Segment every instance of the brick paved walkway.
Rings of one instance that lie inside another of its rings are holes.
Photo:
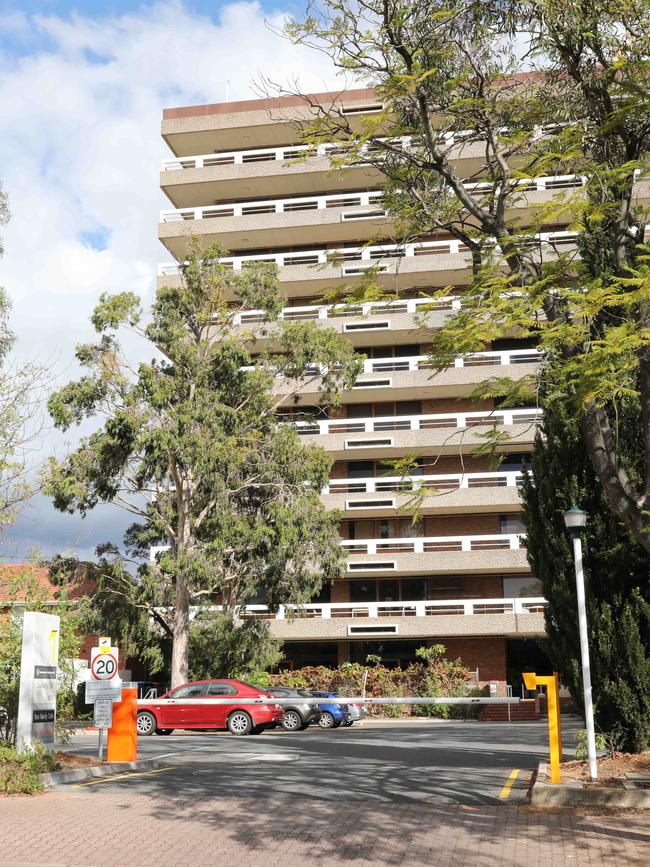
[[[86,867],[121,865],[173,867],[209,865],[259,867],[280,864],[284,867],[302,867],[311,860],[320,867],[332,865],[430,865],[434,867],[493,867],[499,865],[537,867],[650,865],[650,827],[647,816],[621,817],[582,817],[534,813],[518,807],[468,807],[402,802],[365,803],[308,799],[167,799],[163,802],[138,793],[103,794],[96,789],[91,792],[57,792],[29,797],[0,798],[0,866],[12,864],[82,865]]]

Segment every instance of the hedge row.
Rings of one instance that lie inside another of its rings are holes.
[[[410,664],[406,669],[390,669],[378,663],[366,666],[348,663],[334,669],[323,666],[306,667],[267,676],[267,683],[277,685],[335,692],[341,695],[364,695],[368,697],[439,696],[459,697],[482,694],[472,677],[472,673],[458,661],[444,658],[445,649],[441,644],[430,648],[423,648],[417,653],[423,661]],[[368,710],[371,714],[395,717],[412,715],[445,718],[460,718],[477,717],[477,708],[472,706],[434,705],[408,705],[388,706],[369,706]]]

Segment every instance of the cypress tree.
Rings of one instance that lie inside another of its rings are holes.
[[[566,401],[547,396],[542,427],[534,446],[531,468],[526,472],[522,491],[527,535],[528,558],[535,575],[540,579],[548,605],[545,616],[548,639],[545,649],[578,708],[583,709],[583,700],[574,563],[571,541],[563,524],[563,512],[574,503],[589,513],[583,541],[589,639],[596,729],[609,734],[616,748],[636,752],[650,747],[650,593],[646,553],[609,509],[602,486],[598,484],[581,440],[578,422],[566,411]],[[622,405],[616,424],[622,450],[630,457],[628,471],[634,474],[640,432],[638,407],[628,401]]]

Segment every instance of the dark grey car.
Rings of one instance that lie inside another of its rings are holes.
[[[318,723],[320,716],[319,706],[300,702],[300,698],[312,698],[311,692],[303,689],[283,687],[264,687],[265,691],[274,697],[296,699],[290,704],[283,704],[284,718],[281,724],[284,729],[288,731],[304,730],[312,723]]]

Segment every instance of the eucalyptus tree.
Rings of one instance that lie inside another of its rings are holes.
[[[372,87],[383,110],[360,119],[342,110],[325,111],[312,101],[313,117],[304,139],[315,146],[329,140],[343,143],[335,159],[342,166],[365,161],[383,172],[387,182],[385,200],[398,242],[450,236],[466,247],[469,264],[461,309],[431,335],[435,368],[443,369],[456,355],[484,349],[495,340],[516,335],[536,341],[553,368],[553,392],[579,420],[582,440],[611,510],[644,549],[650,551],[650,271],[645,235],[648,195],[647,169],[650,138],[650,3],[646,0],[523,0],[418,0],[324,0],[310,5],[304,21],[289,24],[285,32],[292,40],[326,51],[354,83]],[[494,377],[475,392],[514,405],[538,390],[545,377],[544,363],[539,375],[515,382]],[[630,459],[617,432],[617,408],[624,399],[641,416],[640,461]],[[534,192],[549,175],[561,189],[541,204]],[[363,291],[378,292],[370,278]],[[491,444],[504,444],[501,432]]]
[[[344,557],[338,542],[338,515],[324,510],[318,495],[328,477],[331,462],[319,447],[304,445],[293,426],[278,422],[278,413],[297,391],[312,382],[325,402],[335,402],[340,389],[353,385],[362,363],[348,342],[314,323],[284,323],[278,320],[283,301],[275,268],[262,263],[236,273],[219,263],[220,249],[192,247],[177,284],[159,289],[147,319],[138,298],[129,292],[102,297],[91,318],[99,341],[77,347],[77,358],[87,373],[50,396],[49,409],[56,426],[63,430],[92,418],[99,424],[64,460],[51,459],[47,485],[56,509],[85,514],[99,503],[116,503],[137,518],[123,540],[130,556],[145,558],[150,546],[158,546],[158,557],[140,568],[140,580],[150,588],[143,605],[158,599],[157,615],[168,622],[172,638],[171,685],[187,680],[191,607],[219,599],[234,621],[249,598],[261,594],[269,606],[309,601],[324,582],[342,573]],[[246,308],[260,309],[271,324],[264,347],[242,331],[237,315]],[[140,364],[127,357],[116,335],[123,328],[143,337],[154,358]],[[103,566],[124,589],[124,563],[114,550],[103,549]]]

